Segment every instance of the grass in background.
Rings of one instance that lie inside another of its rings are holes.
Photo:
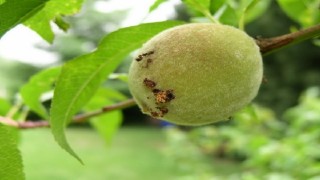
[[[219,175],[230,172],[234,168],[232,164],[228,163],[213,163],[213,160],[201,158],[192,161],[192,164],[185,166],[188,161],[180,163],[175,162],[171,156],[167,152],[165,135],[161,129],[151,128],[142,128],[121,128],[113,141],[112,145],[108,146],[105,143],[93,130],[87,129],[67,129],[67,136],[73,148],[85,162],[85,166],[82,165],[60,148],[54,141],[48,129],[26,130],[22,132],[22,136],[21,149],[24,160],[25,172],[28,180],[70,180],[97,180],[112,179],[119,180],[162,179],[189,179],[195,177],[212,177],[213,173],[219,173]],[[225,168],[228,171],[224,172]]]

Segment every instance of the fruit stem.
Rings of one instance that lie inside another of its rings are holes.
[[[257,38],[256,41],[257,45],[260,47],[260,51],[263,55],[267,55],[276,51],[284,47],[298,43],[302,41],[306,40],[320,36],[320,24],[313,26],[302,30],[287,34],[271,38]]]

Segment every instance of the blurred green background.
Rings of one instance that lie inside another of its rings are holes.
[[[320,48],[311,40],[287,48],[270,55],[264,57],[264,75],[267,80],[261,87],[260,92],[253,104],[247,107],[235,115],[232,120],[202,127],[192,128],[172,126],[142,115],[136,106],[123,111],[123,119],[122,126],[109,144],[95,132],[88,124],[71,127],[67,131],[71,144],[84,160],[85,166],[81,165],[56,145],[48,129],[24,130],[21,134],[21,147],[27,179],[151,179],[242,179],[246,180],[263,179],[320,179],[320,60]],[[80,14],[65,19],[72,25],[68,33],[58,33],[53,45],[49,47],[41,45],[37,48],[56,53],[60,60],[53,65],[60,64],[75,57],[92,51],[97,45],[100,39],[111,31],[121,27],[123,22],[129,15],[128,10],[122,9],[106,13],[97,10],[97,0],[87,0]],[[271,1],[270,6],[266,12],[257,19],[246,26],[246,31],[253,37],[271,37],[287,33],[302,25],[287,16],[275,1]],[[0,58],[0,96],[14,102],[19,88],[34,74],[47,66],[40,67]],[[175,10],[176,14],[170,18],[187,21],[195,21],[200,15],[192,9],[181,4],[175,4]],[[129,97],[127,84],[118,80],[107,80],[104,86],[116,90]],[[117,73],[126,73],[132,58],[128,56],[117,70]],[[29,114],[28,119],[35,119],[40,118],[33,114]]]

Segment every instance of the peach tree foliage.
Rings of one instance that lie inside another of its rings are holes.
[[[16,129],[31,128],[50,125],[54,138],[61,147],[81,162],[81,160],[68,144],[65,134],[66,126],[71,123],[81,122],[90,116],[92,125],[108,140],[118,127],[121,121],[121,109],[134,103],[120,93],[112,89],[105,89],[101,86],[127,56],[133,51],[141,47],[144,43],[157,34],[169,28],[187,23],[179,21],[164,21],[162,22],[145,23],[129,27],[121,28],[105,36],[97,47],[95,51],[75,58],[58,67],[51,67],[33,76],[21,89],[19,93],[22,98],[21,102],[12,105],[4,98],[0,98],[0,119],[1,123],[0,130],[0,147],[2,152],[0,156],[1,163],[0,176],[6,179],[24,179],[22,162],[15,139]],[[27,0],[23,1],[13,0],[0,0],[0,38],[18,24],[23,24],[36,32],[47,42],[52,43],[54,39],[54,34],[49,23],[54,23],[64,31],[68,30],[69,26],[64,17],[76,14],[82,6],[83,0]],[[238,27],[244,30],[246,24],[254,20],[267,11],[271,0],[189,0],[182,0],[189,12],[197,17],[192,20],[226,24]],[[289,0],[278,0],[279,5],[287,15],[303,27],[307,28],[318,23],[320,18],[318,8],[320,3],[315,0],[303,0],[296,3]],[[20,107],[28,107],[30,111],[47,120],[34,125],[24,118],[27,112]],[[54,91],[50,110],[42,104],[42,96],[49,91]],[[311,33],[302,35],[302,40],[314,37],[319,35],[319,28],[313,28]],[[115,107],[110,106],[109,109],[116,111],[102,115],[108,108],[98,111],[91,111],[111,104],[121,102]],[[149,10],[151,12],[164,2],[164,0],[156,0]],[[81,111],[90,114],[85,116],[74,116]],[[117,78],[127,81],[126,75],[116,75]],[[108,121],[102,121],[102,116],[109,116]],[[13,121],[20,115],[22,121]]]

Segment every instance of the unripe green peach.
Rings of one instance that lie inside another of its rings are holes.
[[[135,100],[143,112],[157,118],[163,119],[176,124],[187,125],[202,125],[207,124],[221,120],[225,120],[252,101],[257,94],[262,80],[263,67],[262,66],[262,59],[259,49],[254,40],[244,32],[231,26],[208,23],[195,23],[175,27],[164,31],[154,37],[143,45],[138,54],[132,63],[129,72],[129,88]]]

